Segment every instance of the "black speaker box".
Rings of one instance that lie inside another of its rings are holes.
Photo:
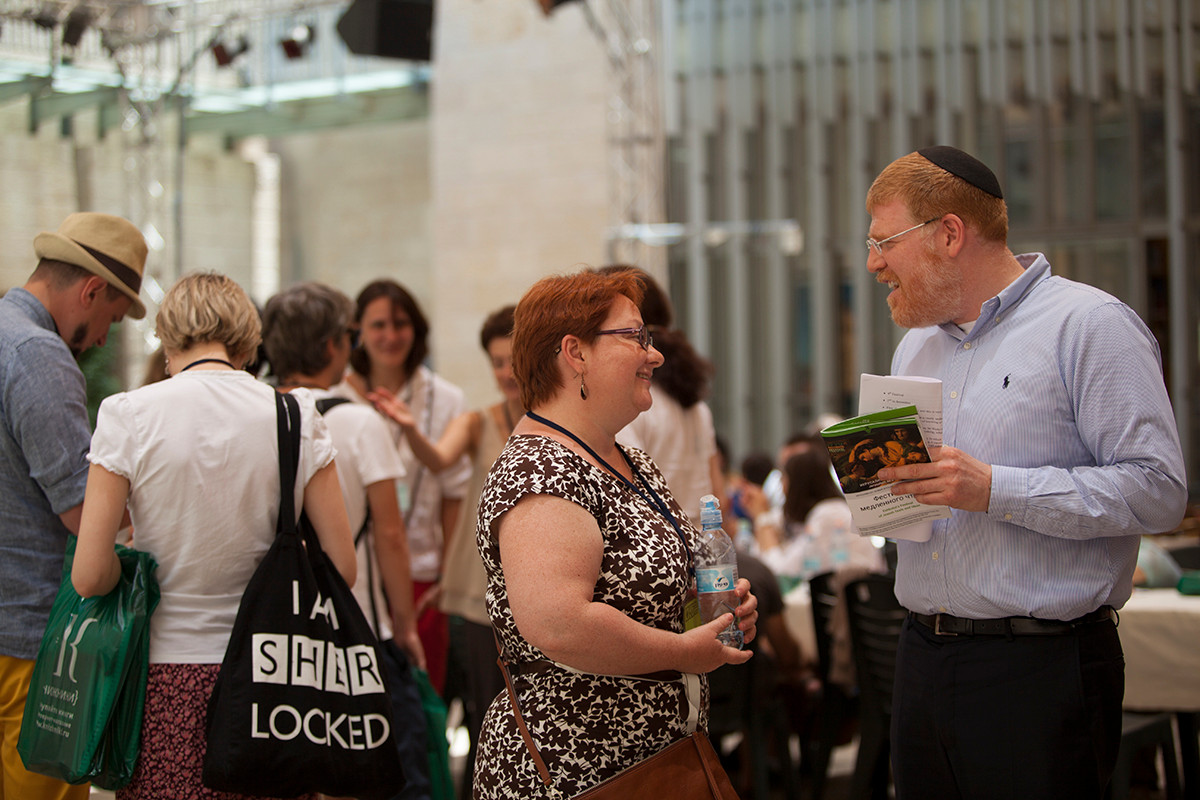
[[[419,61],[430,61],[432,56],[433,0],[354,0],[335,26],[339,34],[351,52],[360,55],[369,55]]]

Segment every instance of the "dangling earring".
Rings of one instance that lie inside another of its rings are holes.
[[[585,381],[585,377],[581,372],[580,396],[582,400],[588,400],[588,393]]]

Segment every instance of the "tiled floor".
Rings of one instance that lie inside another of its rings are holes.
[[[831,758],[830,771],[823,800],[844,800],[848,799],[856,752],[856,743],[852,743],[835,750]],[[451,764],[455,774],[456,781],[461,780],[465,751],[465,730],[459,729],[462,733],[456,738],[451,736]],[[1164,792],[1146,788],[1134,787],[1129,800],[1164,800],[1165,796]],[[93,787],[90,800],[114,800],[114,793]],[[807,781],[802,785],[800,796],[806,800],[810,796]],[[773,798],[783,799],[783,791],[774,792]]]

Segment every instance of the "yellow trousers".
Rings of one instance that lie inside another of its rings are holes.
[[[74,786],[49,777],[27,771],[17,751],[17,747],[26,699],[35,661],[0,655],[0,759],[3,771],[0,777],[0,800],[86,800],[90,792],[90,785]]]

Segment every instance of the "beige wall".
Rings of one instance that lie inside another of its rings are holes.
[[[36,263],[31,241],[39,231],[55,229],[68,214],[83,209],[122,215],[140,224],[152,218],[166,243],[162,250],[149,252],[146,271],[166,287],[177,277],[176,249],[182,241],[182,270],[221,270],[248,287],[251,220],[249,210],[254,187],[254,169],[212,137],[198,137],[189,142],[184,166],[181,237],[175,234],[173,202],[176,158],[173,119],[160,119],[161,148],[149,171],[128,171],[131,141],[117,130],[100,140],[93,111],[75,116],[72,136],[64,138],[57,120],[45,122],[35,135],[28,132],[28,102],[20,99],[0,106],[0,257],[0,290],[23,285]],[[143,375],[142,356],[146,349],[144,333],[153,328],[153,305],[148,302],[150,313],[143,323],[121,325],[125,382],[133,386]],[[158,199],[130,193],[143,183],[138,175],[155,175],[164,188]],[[146,164],[146,159],[135,159],[134,164]]]
[[[547,19],[534,1],[482,2],[474,0],[439,0],[434,45],[435,69],[432,104],[433,301],[429,310],[434,328],[433,349],[437,370],[466,390],[471,406],[492,402],[498,396],[477,336],[485,315],[506,303],[515,303],[530,284],[546,274],[569,271],[580,263],[601,264],[607,220],[607,165],[604,136],[607,78],[601,45],[574,4],[566,4]]]
[[[430,126],[428,119],[291,136],[273,141],[271,146],[281,157],[281,230],[280,235],[281,287],[303,280],[318,280],[331,284],[353,297],[367,282],[379,277],[390,277],[406,285],[426,310],[432,301],[430,214]]]
[[[578,10],[567,6],[546,19],[535,2],[480,3],[475,0],[438,1],[430,119],[291,136],[271,142],[281,159],[281,285],[309,279],[327,281],[353,297],[369,280],[386,275],[412,291],[432,322],[431,353],[434,368],[466,391],[471,407],[492,402],[497,392],[478,342],[478,330],[486,314],[507,303],[514,303],[537,277],[603,259],[607,204],[607,167],[604,133],[607,80],[601,48]]]
[[[473,0],[438,0],[430,118],[281,137],[269,143],[280,162],[280,286],[303,280],[323,280],[352,295],[378,275],[393,277],[411,290],[431,318],[433,367],[466,390],[471,406],[492,402],[497,392],[477,341],[480,324],[489,311],[518,300],[528,286],[543,275],[603,262],[608,208],[605,114],[609,88],[602,46],[574,4],[566,4],[547,19],[535,1],[490,3]],[[94,118],[78,117],[73,139],[63,139],[56,123],[47,123],[35,137],[27,134],[27,103],[16,100],[0,107],[0,287],[22,284],[33,266],[32,237],[37,231],[55,228],[66,214],[83,207],[136,217],[141,199],[131,201],[123,166],[129,151],[119,132],[96,142]],[[175,160],[173,119],[161,120],[162,146],[158,168],[165,191],[155,211],[167,248],[151,255],[148,271],[168,286],[176,277],[176,243],[182,242],[182,270],[221,269],[251,290],[255,167],[214,136],[195,136],[188,143],[183,190],[183,231],[174,233],[172,207]],[[131,354],[141,349],[140,333],[127,325]],[[127,374],[142,375],[138,363]]]

